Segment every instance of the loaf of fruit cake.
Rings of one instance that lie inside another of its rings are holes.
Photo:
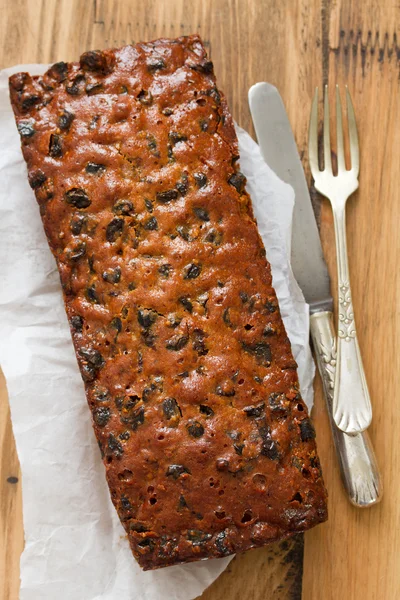
[[[270,269],[238,164],[238,145],[232,119],[199,36],[192,36],[129,45],[120,49],[85,52],[77,63],[54,63],[42,77],[19,72],[10,78],[10,93],[31,187],[35,193],[49,245],[58,265],[68,319],[113,503],[127,534],[134,555],[142,568],[149,569],[244,551],[301,532],[327,519],[326,495],[315,443],[315,433],[299,390],[296,368],[272,283]]]

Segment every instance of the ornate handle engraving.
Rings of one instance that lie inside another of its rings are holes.
[[[336,364],[337,355],[336,342],[334,337],[331,338],[331,347],[327,347],[322,340],[319,345],[315,350],[319,352],[320,359],[322,368],[320,373],[327,391],[328,391],[331,402],[333,401],[334,381],[335,380]]]
[[[342,432],[335,424],[332,411],[337,355],[336,342],[333,331],[332,316],[331,312],[321,312],[311,315],[310,324],[312,339],[319,371],[322,379],[327,408],[334,442],[341,472],[343,483],[352,504],[358,507],[367,507],[379,502],[382,496],[382,484],[374,452],[368,434],[364,432],[351,435]]]
[[[356,334],[354,316],[354,312],[352,303],[350,285],[349,281],[339,283],[339,298],[338,317],[339,321],[338,332],[339,337],[349,342],[351,338],[355,338]]]
[[[334,216],[337,258],[339,287],[338,292],[338,321],[337,360],[334,389],[333,408],[333,417],[337,426],[346,433],[352,434],[364,431],[370,425],[372,418],[372,409],[357,338],[355,319],[351,293],[347,253],[345,214],[345,202],[336,204],[332,203]]]

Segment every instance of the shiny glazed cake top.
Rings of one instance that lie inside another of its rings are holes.
[[[212,66],[198,35],[82,54],[80,63],[56,63],[40,78],[21,73],[10,78],[10,92],[31,186],[35,191],[49,244],[58,264],[73,339],[113,500],[140,565],[149,568],[233,553],[302,531],[326,518],[326,497],[314,440],[315,434],[299,391],[296,369],[272,284],[270,270],[245,189],[245,179],[238,169],[238,146],[232,120],[221,92],[217,89]]]

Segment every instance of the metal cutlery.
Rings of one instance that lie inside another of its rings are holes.
[[[338,331],[335,382],[333,400],[333,418],[339,428],[346,433],[355,433],[363,431],[370,425],[372,417],[372,409],[359,346],[357,337],[351,291],[347,253],[345,207],[347,199],[358,188],[359,156],[358,138],[354,111],[350,95],[346,86],[346,97],[351,163],[351,168],[347,170],[345,164],[342,115],[339,90],[336,85],[337,172],[337,176],[333,173],[331,155],[328,91],[325,85],[323,134],[324,142],[324,169],[320,170],[318,160],[318,87],[316,90],[312,106],[309,133],[309,162],[316,189],[330,200],[334,217],[337,258],[338,278]]]
[[[249,104],[258,140],[264,159],[280,178],[292,186],[295,192],[295,201],[293,219],[292,250],[292,269],[310,307],[310,328],[317,362],[323,383],[324,392],[335,446],[338,457],[343,482],[350,500],[355,506],[362,507],[370,506],[380,501],[382,494],[382,484],[372,445],[366,432],[348,435],[336,427],[332,414],[334,384],[336,365],[336,341],[334,335],[332,321],[333,300],[330,291],[329,276],[323,255],[318,229],[312,207],[307,184],[287,115],[281,98],[275,87],[267,83],[258,83],[249,90]]]

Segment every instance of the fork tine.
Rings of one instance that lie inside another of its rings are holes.
[[[315,180],[316,175],[319,171],[318,150],[318,87],[316,87],[314,96],[312,104],[309,127],[309,141],[308,145],[309,153],[309,162],[312,175]]]
[[[324,149],[324,170],[332,173],[331,153],[330,138],[329,108],[328,87],[329,86],[325,85],[324,96],[324,123],[323,127]]]
[[[336,120],[337,142],[337,153],[338,173],[346,169],[345,165],[344,150],[343,131],[342,116],[342,112],[339,88],[336,84]]]
[[[351,162],[351,169],[355,174],[358,178],[359,170],[359,149],[357,129],[355,116],[354,109],[349,91],[346,84],[346,97],[347,113],[349,133],[350,150]]]

